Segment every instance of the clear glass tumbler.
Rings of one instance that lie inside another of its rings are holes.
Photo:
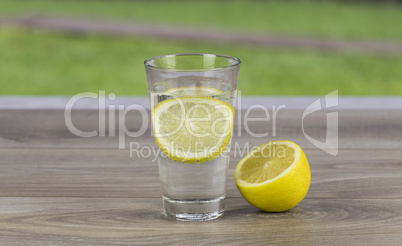
[[[186,221],[204,221],[217,218],[223,214],[224,210],[225,187],[229,158],[230,144],[234,118],[234,110],[237,92],[238,76],[240,62],[238,58],[223,55],[207,54],[175,54],[155,57],[146,60],[145,65],[152,115],[152,119],[155,139],[160,151],[158,158],[159,172],[161,184],[164,213],[168,218]]]

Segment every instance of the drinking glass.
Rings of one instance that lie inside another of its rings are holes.
[[[230,56],[211,54],[173,54],[145,59],[145,66],[152,116],[154,135],[160,150],[158,157],[159,174],[161,183],[164,212],[168,218],[185,221],[203,221],[215,219],[222,215],[224,211],[225,185],[229,160],[230,144],[233,126],[240,60]],[[220,127],[222,131],[218,134],[215,134]]]

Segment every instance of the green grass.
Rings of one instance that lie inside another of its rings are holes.
[[[366,39],[402,41],[402,6],[394,4],[363,3],[365,1],[358,3],[322,1],[206,1],[132,1],[125,0],[105,1],[83,1],[73,0],[63,1],[41,0],[0,0],[0,14],[40,12],[71,15],[92,16],[120,19],[132,19],[144,22],[171,23],[186,26],[201,26],[239,30],[250,32],[262,32],[275,34],[350,39]]]
[[[220,53],[236,56],[242,59],[239,86],[243,95],[323,95],[337,89],[341,95],[402,95],[402,57],[394,56],[368,55],[348,53],[318,53],[303,51],[276,51],[247,47],[198,43],[172,42],[141,38],[67,35],[38,31],[32,31],[13,29],[0,29],[0,95],[73,95],[79,92],[104,90],[108,93],[113,92],[119,95],[147,95],[145,75],[143,64],[145,59],[153,56],[172,53],[195,52]]]
[[[241,68],[239,85],[243,95],[322,95],[338,88],[341,95],[402,95],[402,57],[387,55],[367,55],[356,53],[289,51],[228,45],[176,42],[143,38],[65,35],[41,31],[32,31],[4,28],[0,30],[0,95],[71,95],[86,91],[96,92],[102,90],[120,95],[147,95],[143,60],[153,56],[172,53],[199,52],[227,54],[240,57],[243,62]],[[54,15],[70,15],[116,19],[122,19],[187,26],[191,26],[296,36],[319,37],[342,39],[366,39],[402,42],[402,6],[390,4],[360,3],[321,1],[132,1],[125,0],[109,1],[80,1],[76,0],[62,1],[40,0],[0,0],[0,15],[39,13],[48,13]]]

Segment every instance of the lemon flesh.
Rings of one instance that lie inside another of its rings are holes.
[[[288,141],[273,141],[257,147],[253,150],[239,162],[236,168],[234,177],[236,185],[243,197],[252,205],[264,211],[271,212],[281,212],[292,208],[298,204],[306,195],[310,187],[311,177],[310,168],[306,157],[302,149],[295,143]]]
[[[163,153],[172,160],[185,163],[198,163],[208,161],[216,158],[223,152],[230,142],[233,125],[234,109],[231,105],[214,98],[198,96],[186,96],[166,100],[156,105],[152,111],[153,117],[153,123],[156,142]]]

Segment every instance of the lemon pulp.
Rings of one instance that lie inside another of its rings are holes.
[[[249,203],[258,208],[265,211],[279,212],[287,210],[295,206],[304,198],[308,191],[311,179],[310,168],[306,157],[302,149],[295,143],[288,141],[272,141],[256,148],[240,161],[236,168],[234,177],[236,185],[242,195]]]
[[[231,105],[217,99],[203,96],[184,96],[166,100],[156,105],[152,111],[153,117],[153,123],[156,142],[163,153],[168,157],[173,160],[185,163],[198,163],[208,161],[214,159],[220,155],[229,144],[233,127],[234,109]]]

